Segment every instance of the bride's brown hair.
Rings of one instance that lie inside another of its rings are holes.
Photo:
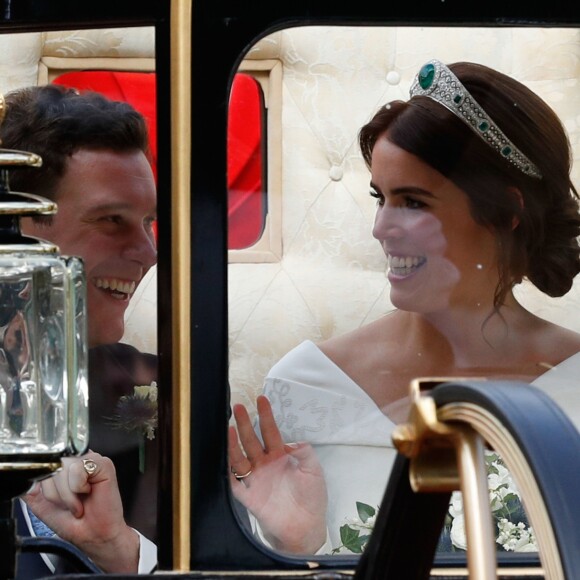
[[[580,220],[578,194],[570,178],[572,154],[568,137],[557,115],[542,99],[521,83],[493,69],[477,64],[461,62],[448,66],[489,116],[518,148],[540,169],[542,179],[528,176],[507,161],[452,112],[426,96],[416,96],[407,101],[394,101],[382,107],[359,132],[359,143],[363,157],[369,169],[373,147],[383,135],[396,145],[418,157],[448,178],[468,195],[473,219],[493,231],[497,237],[500,280],[495,292],[494,305],[499,308],[513,286],[527,278],[540,290],[550,296],[562,296],[570,290],[574,278],[580,271]]]

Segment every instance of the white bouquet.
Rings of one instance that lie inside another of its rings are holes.
[[[496,541],[501,551],[534,552],[538,551],[535,537],[524,510],[519,492],[510,474],[497,453],[487,451],[485,456],[491,512],[494,524]],[[462,495],[461,492],[453,492],[439,545],[439,550],[447,551],[466,550],[466,542]]]
[[[487,451],[485,456],[491,512],[494,523],[496,540],[499,551],[534,552],[538,551],[535,537],[524,510],[519,492],[510,474],[497,453]],[[348,518],[340,528],[341,545],[333,550],[333,554],[348,551],[359,555],[364,551],[375,523],[377,509],[365,503],[356,502],[358,518]],[[453,492],[439,542],[438,551],[448,551],[467,550],[462,496],[461,492]]]

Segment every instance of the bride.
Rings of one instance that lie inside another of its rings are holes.
[[[539,318],[519,304],[512,291],[525,278],[550,297],[567,294],[580,269],[578,196],[570,178],[570,146],[561,122],[544,101],[520,83],[495,70],[472,63],[445,64],[432,60],[419,71],[407,102],[395,101],[383,106],[359,132],[362,155],[371,173],[370,194],[377,204],[373,234],[386,253],[391,302],[397,308],[370,324],[317,345],[307,340],[285,356],[268,373],[258,405],[261,438],[257,437],[244,406],[233,407],[238,429],[230,427],[230,453],[233,493],[258,521],[257,534],[274,548],[296,553],[328,552],[341,546],[340,527],[357,516],[357,501],[376,507],[380,503],[396,453],[390,438],[396,424],[405,420],[410,406],[407,395],[410,381],[417,377],[485,377],[522,380],[552,390],[580,369],[580,335]]]

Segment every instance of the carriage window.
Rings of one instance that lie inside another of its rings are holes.
[[[228,220],[230,226],[228,232],[228,249],[238,250],[253,246],[260,238],[264,228],[267,211],[267,198],[265,188],[263,153],[266,143],[264,128],[265,107],[261,85],[249,74],[238,74],[234,81],[229,109],[228,148]],[[120,72],[114,71],[76,71],[60,75],[51,82],[83,90],[94,90],[110,98],[129,102],[146,117],[148,124],[153,167],[156,168],[155,73]]]
[[[228,248],[233,249],[247,248],[257,242],[262,234],[267,207],[264,173],[263,152],[265,144],[264,121],[265,112],[263,95],[259,82],[249,75],[241,73],[236,76],[232,87],[228,118]]]
[[[545,244],[555,243],[562,233],[551,221],[551,209],[535,213],[533,195],[551,197],[543,184],[546,151],[521,131],[493,105],[498,76],[486,77],[491,94],[477,93],[485,111],[481,132],[495,122],[511,141],[508,148],[487,143],[468,126],[469,119],[443,105],[427,95],[432,83],[454,78],[429,60],[477,63],[508,76],[515,115],[537,94],[558,116],[573,146],[572,184],[580,185],[578,110],[573,104],[577,71],[572,61],[554,68],[563,45],[577,53],[578,33],[573,29],[308,27],[283,30],[261,40],[249,53],[253,65],[276,54],[281,70],[283,93],[278,138],[281,144],[282,254],[278,263],[238,263],[229,265],[229,375],[234,407],[234,420],[238,419],[241,446],[232,455],[234,496],[254,510],[258,534],[271,545],[282,546],[251,501],[251,490],[259,485],[261,458],[247,429],[248,422],[268,421],[269,407],[258,395],[266,393],[284,441],[294,445],[294,462],[309,465],[311,479],[301,516],[323,509],[330,538],[322,551],[334,555],[362,553],[396,453],[390,438],[396,425],[406,420],[409,381],[420,376],[481,376],[522,380],[545,390],[580,422],[573,394],[574,368],[578,361],[580,324],[576,304],[580,287],[577,280],[577,208],[572,201],[570,224],[568,273],[552,271],[545,260],[559,259],[555,253],[520,248],[539,268],[522,266],[522,254],[496,254],[496,247],[507,247],[495,234],[533,239],[526,220],[538,220],[550,230]],[[534,538],[513,483],[496,454],[487,456],[499,551],[534,550]],[[415,101],[428,111],[415,125],[369,148],[370,173],[359,149],[359,131],[382,105],[392,103],[382,116],[398,115],[419,72]],[[494,185],[469,201],[467,196],[478,162],[508,176],[503,204],[511,217],[503,226],[492,213]],[[439,549],[441,553],[462,550],[462,508],[459,496],[454,496]],[[445,158],[454,137],[440,134],[429,123],[430,114],[446,119],[479,154]],[[566,146],[561,150],[562,208],[570,203],[565,164]],[[425,130],[428,162],[420,158],[421,147],[408,134]],[[474,66],[452,68],[470,87],[470,75],[483,74]],[[323,478],[329,505],[316,485]],[[500,287],[499,268],[507,275],[507,286]],[[271,498],[272,511],[285,499]],[[287,543],[287,551],[309,549]],[[553,349],[553,335],[564,348]],[[253,460],[244,456],[249,446]]]

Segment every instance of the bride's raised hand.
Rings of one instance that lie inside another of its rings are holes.
[[[268,399],[261,395],[257,400],[259,423],[263,444],[255,433],[251,420],[245,407],[240,404],[234,405],[233,412],[238,431],[231,425],[229,432],[229,454],[231,470],[231,483],[234,496],[256,517],[266,540],[276,549],[293,553],[315,553],[326,541],[326,521],[327,493],[323,472],[314,450],[307,442],[285,444],[277,426]]]

